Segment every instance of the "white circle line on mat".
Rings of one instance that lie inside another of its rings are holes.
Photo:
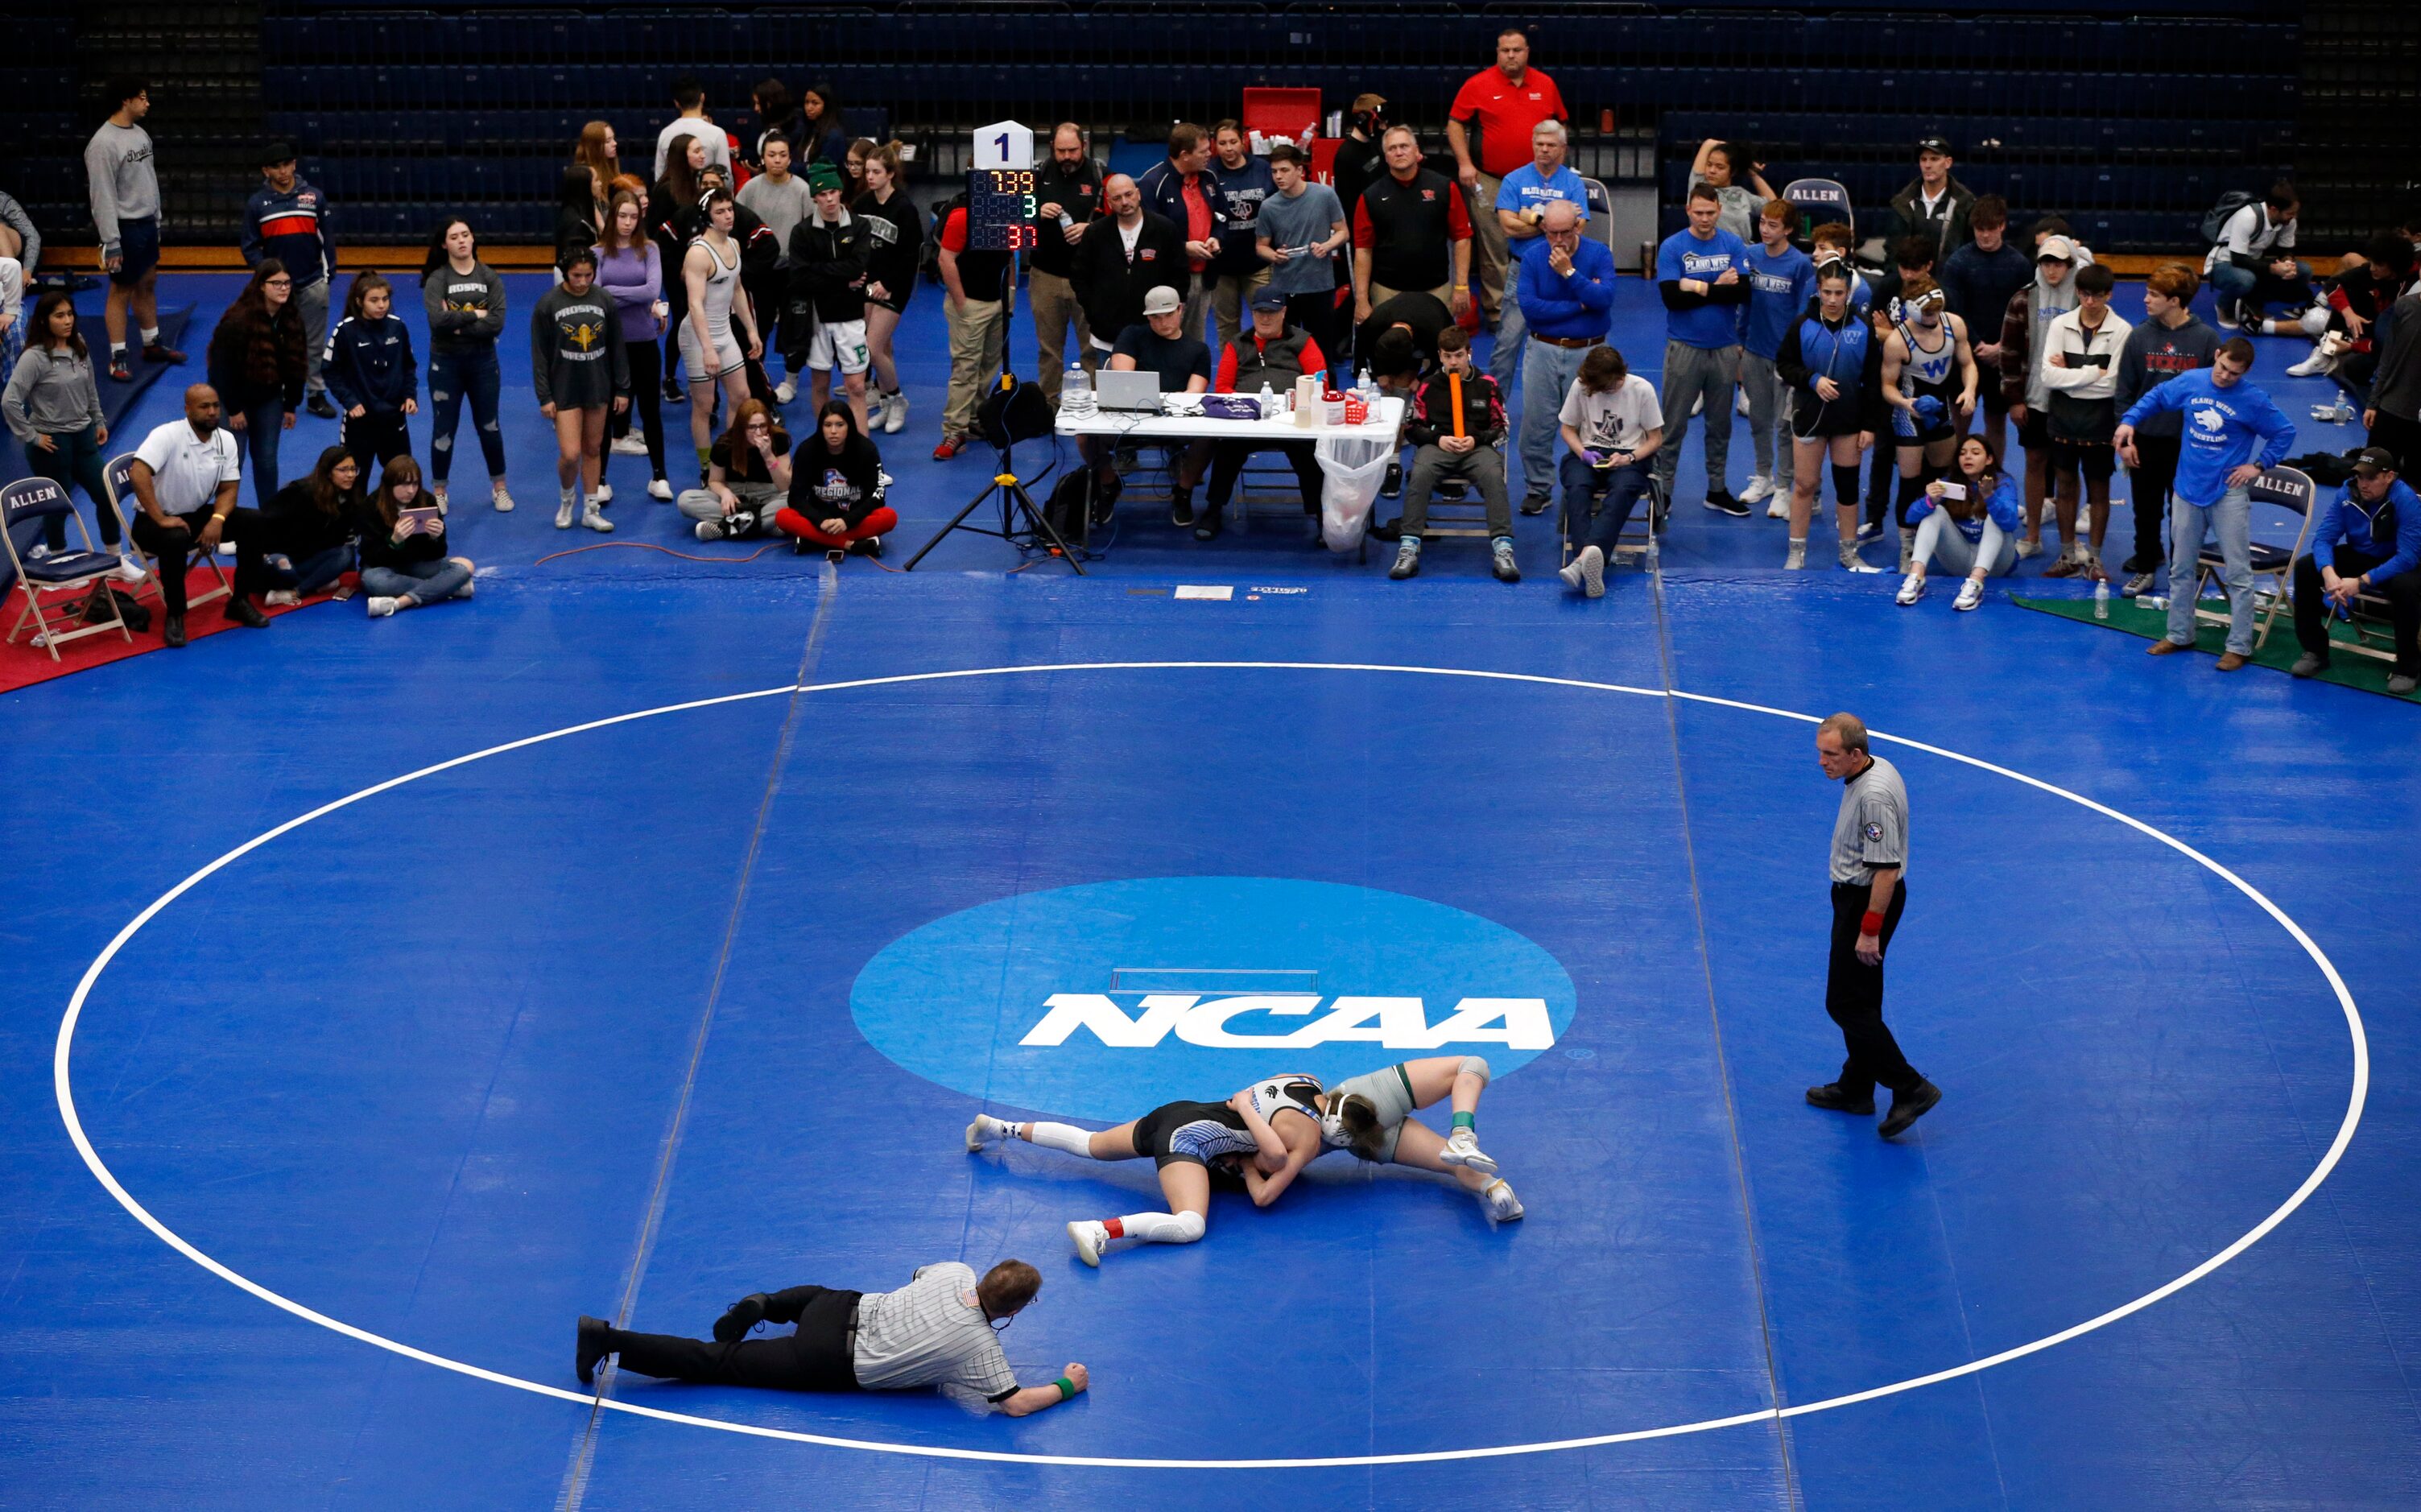
[[[1823,1412],[1959,1379],[2054,1348],[2148,1308],[2221,1269],[2263,1239],[2307,1201],[2339,1163],[2360,1123],[2370,1076],[2366,1037],[2355,1001],[2333,962],[2302,927],[2272,900],[2227,866],[2158,828],[2064,787],[1994,763],[1916,740],[1870,731],[1873,739],[1967,765],[2068,801],[2161,842],[2227,882],[2279,925],[2316,964],[2342,1009],[2351,1040],[2352,1073],[2348,1104],[2335,1136],[2318,1164],[2276,1208],[2220,1251],[2155,1289],[2068,1328],[1963,1364],[1821,1400],[1675,1425],[1543,1442],[1409,1453],[1283,1458],[1223,1459],[1034,1454],[859,1440],[681,1413],[518,1378],[427,1351],[322,1314],[230,1270],[171,1230],[129,1192],[94,1150],[78,1115],[70,1081],[74,1031],[92,988],[117,953],[163,910],[208,878],[260,847],[328,814],[412,783],[481,759],[634,721],[757,699],[972,678],[1105,671],[1266,670],[1436,676],[1545,685],[1684,701],[1814,724],[1819,716],[1712,695],[1532,674],[1389,664],[1299,662],[1139,661],[1039,664],[895,675],[826,683],[788,685],[662,706],[580,724],[489,747],[378,783],[287,820],[217,857],[160,896],[124,926],[86,968],[70,996],[55,1047],[55,1096],[68,1134],[93,1177],[126,1211],[169,1247],[218,1278],[295,1317],[399,1356],[466,1377],[588,1407],[747,1436],[861,1451],[942,1459],[1124,1469],[1210,1470],[1309,1469],[1413,1464],[1547,1453],[1681,1436]]]

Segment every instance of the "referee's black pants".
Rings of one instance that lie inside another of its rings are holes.
[[[1835,883],[1831,890],[1833,919],[1826,994],[1827,1013],[1841,1030],[1848,1053],[1836,1083],[1846,1094],[1869,1096],[1879,1083],[1898,1094],[1913,1090],[1925,1080],[1908,1064],[1882,1017],[1883,964],[1867,965],[1856,957],[1856,944],[1871,895],[1870,883]],[[1905,879],[1896,882],[1879,937],[1886,951],[1906,904]]]
[[[730,1344],[609,1329],[605,1347],[617,1354],[619,1367],[638,1374],[704,1384],[721,1384],[776,1390],[840,1392],[861,1390],[853,1372],[854,1325],[862,1292],[804,1285],[770,1295],[766,1321],[798,1324],[791,1335],[741,1339]]]

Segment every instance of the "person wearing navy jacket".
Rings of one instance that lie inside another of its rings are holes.
[[[2331,664],[2328,617],[2367,592],[2388,600],[2394,630],[2395,661],[2387,690],[2411,695],[2421,679],[2421,499],[2398,475],[2398,459],[2384,448],[2373,446],[2357,453],[2352,476],[2335,500],[2319,512],[2310,533],[2311,551],[2295,563],[2295,629],[2303,653],[2289,670],[2297,678],[2314,676]]]
[[[1168,220],[1182,233],[1189,274],[1186,284],[1162,276],[1151,281],[1175,283],[1185,301],[1186,335],[1203,338],[1205,314],[1209,310],[1216,282],[1213,263],[1220,254],[1224,224],[1220,176],[1210,168],[1214,138],[1199,125],[1181,121],[1171,129],[1167,158],[1148,168],[1135,179],[1145,209]],[[1096,335],[1115,339],[1116,331],[1105,333],[1095,323]]]
[[[392,313],[393,291],[387,280],[376,273],[365,273],[354,279],[347,299],[345,315],[329,336],[322,367],[343,417],[341,442],[367,475],[373,460],[383,469],[394,458],[411,454],[406,417],[416,413],[417,368],[408,324]]]
[[[1835,257],[1818,266],[1816,295],[1799,320],[1785,329],[1775,366],[1792,397],[1790,420],[1795,458],[1786,569],[1804,569],[1807,533],[1827,456],[1834,475],[1841,564],[1848,571],[1871,573],[1878,570],[1856,554],[1856,539],[1860,501],[1858,459],[1882,423],[1886,407],[1882,397],[1882,343],[1851,301],[1853,273],[1846,261]]]
[[[2243,382],[2256,357],[2252,343],[2241,335],[2222,344],[2213,366],[2179,375],[2145,394],[2129,408],[2112,437],[2121,458],[2132,467],[2138,463],[2134,428],[2156,414],[2177,411],[2184,415],[2184,439],[2170,510],[2170,600],[2165,638],[2154,642],[2148,654],[2167,655],[2191,648],[2195,643],[2195,575],[2206,535],[2216,534],[2223,557],[2223,579],[2230,604],[2230,626],[2218,670],[2232,672],[2248,662],[2253,647],[2253,601],[2249,535],[2250,486],[2264,470],[2283,460],[2294,438],[2294,425],[2262,389]]]
[[[292,299],[304,323],[307,363],[306,384],[308,412],[321,418],[335,418],[323,375],[323,345],[327,337],[330,286],[337,263],[326,196],[322,190],[300,179],[293,144],[281,140],[269,143],[262,152],[263,186],[249,196],[241,249],[247,266],[258,267],[265,258],[277,258],[294,280]]]

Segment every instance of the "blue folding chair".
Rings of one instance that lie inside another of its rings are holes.
[[[2256,581],[2255,596],[2257,619],[2254,649],[2261,649],[2283,606],[2291,602],[2293,563],[2305,550],[2317,504],[2317,486],[2308,475],[2291,466],[2268,468],[2248,489],[2255,515],[2248,524],[2248,535],[2259,522],[2259,511],[2268,508],[2283,510],[2297,517],[2296,532],[2290,544],[2254,538],[2249,543],[2251,573]],[[2228,625],[2229,613],[2203,608],[2202,593],[2206,586],[2216,586],[2225,599],[2225,558],[2215,542],[2210,542],[2199,553],[2195,589],[2198,622]]]
[[[115,595],[108,591],[109,578],[118,566],[116,555],[93,550],[90,535],[66,490],[55,480],[38,477],[20,480],[0,489],[0,533],[25,602],[7,639],[13,646],[30,620],[36,627],[35,644],[43,647],[55,663],[60,644],[115,629],[127,643],[133,640]],[[41,522],[55,518],[73,520],[84,548],[35,555],[21,552],[17,540],[22,533],[30,540]]]
[[[1822,179],[1798,179],[1784,186],[1781,196],[1799,210],[1802,217],[1800,234],[1802,241],[1818,226],[1836,221],[1851,226],[1851,248],[1857,248],[1854,214],[1848,189],[1837,180]]]

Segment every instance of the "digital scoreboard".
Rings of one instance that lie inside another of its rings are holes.
[[[967,236],[969,250],[1018,252],[1039,245],[1039,229],[1037,226],[1036,172],[1030,168],[986,167],[970,170],[967,177]]]

